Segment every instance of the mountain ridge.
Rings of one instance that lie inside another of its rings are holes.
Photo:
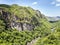
[[[53,17],[49,16],[47,16],[48,21],[59,21],[60,20],[60,16]]]
[[[7,5],[3,4],[1,4],[0,9],[0,13],[1,17],[0,15],[1,19],[2,19],[7,23],[5,24],[9,26],[6,27],[9,27],[13,29],[22,30],[35,30],[33,29],[37,26],[40,26],[40,19],[46,19],[44,15],[43,16],[39,10],[34,10],[34,9],[29,7],[25,7],[19,6],[15,4],[9,6],[8,4],[9,7],[7,9]]]

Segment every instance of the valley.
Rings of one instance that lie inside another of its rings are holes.
[[[4,4],[0,4],[0,45],[60,45],[60,17],[59,16],[57,17],[47,17],[38,10],[36,10],[30,7],[20,6],[16,4],[10,5]]]

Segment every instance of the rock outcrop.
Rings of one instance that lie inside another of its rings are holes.
[[[30,11],[28,7],[25,7],[25,8],[24,7],[22,9],[23,11],[19,12],[19,14],[15,14],[18,9],[17,7],[15,12],[13,12],[12,13],[10,12],[11,8],[9,8],[10,9],[9,11],[6,11],[6,9],[3,8],[0,8],[0,19],[3,19],[5,22],[6,23],[6,27],[12,28],[12,29],[16,29],[20,31],[22,30],[34,30],[35,27],[40,25],[40,23],[39,21],[41,18],[44,18],[40,11],[36,10],[30,8]],[[33,14],[31,13],[32,10]],[[19,9],[20,11],[21,9]],[[18,17],[17,15],[19,15]],[[21,18],[23,16],[23,18]],[[7,9],[9,9],[7,8]],[[21,13],[23,13],[21,14]],[[23,15],[21,16],[21,15]],[[6,8],[6,7],[5,7]],[[27,8],[28,8],[28,9]],[[14,9],[13,9],[14,10]],[[19,15],[20,14],[20,15]]]

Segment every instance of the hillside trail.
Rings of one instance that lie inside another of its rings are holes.
[[[27,45],[33,45],[41,38],[39,37],[35,39],[34,39],[30,42],[27,43]]]

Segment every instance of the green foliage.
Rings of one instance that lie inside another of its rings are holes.
[[[45,37],[39,39],[35,45],[60,45],[60,28],[59,28],[54,29],[57,30],[53,33],[52,33]]]
[[[5,4],[0,4],[0,7],[10,8],[10,6]]]
[[[3,44],[6,45],[6,44],[13,45],[15,44],[19,45],[20,44],[20,45],[26,45],[27,44],[27,42],[29,42],[38,37],[44,37],[47,36],[48,34],[51,33],[50,31],[47,30],[48,28],[45,28],[45,26],[44,25],[40,27],[37,27],[34,30],[30,31],[29,30],[21,31],[20,32],[17,30],[16,29],[12,30],[12,29],[9,29],[4,31],[2,31],[2,33],[0,33],[0,44],[4,45]],[[47,32],[46,32],[47,31]],[[47,33],[48,32],[48,33]]]
[[[48,22],[45,18],[41,18],[36,15],[36,11],[33,9],[29,7],[25,7],[19,6],[15,4],[11,5],[12,6],[1,4],[1,6],[0,4],[1,8],[3,8],[6,13],[6,11],[10,12],[12,16],[17,16],[20,20],[15,21],[18,22],[22,22],[23,24],[23,22],[31,24],[33,24],[35,26],[34,30],[30,31],[29,30],[19,31],[15,29],[14,30],[12,29],[7,29],[5,24],[4,21],[5,20],[0,20],[0,45],[26,45],[27,43],[33,41],[31,40],[38,38],[39,37],[41,38],[37,41],[36,45],[60,45],[60,34],[59,36],[60,32],[60,22],[54,23],[55,24],[53,27],[52,24]],[[53,34],[51,30],[52,27],[56,28],[55,29],[55,31]],[[27,19],[27,22],[26,21]],[[8,26],[8,25],[7,24],[7,26]]]
[[[60,45],[60,42],[59,44],[60,40],[59,38],[60,38],[59,36],[56,36],[60,34],[55,33],[55,35],[53,34],[48,36],[44,38],[39,39],[37,43],[35,44],[38,45]]]
[[[0,19],[0,31],[1,33],[4,29],[5,31],[5,24],[2,19],[1,21]]]
[[[35,12],[34,11],[32,8],[25,7],[19,6],[15,4],[13,4],[10,9],[11,9],[11,13],[15,13],[13,14],[19,17],[19,18],[23,18],[26,17],[31,18],[32,14],[33,16]]]

